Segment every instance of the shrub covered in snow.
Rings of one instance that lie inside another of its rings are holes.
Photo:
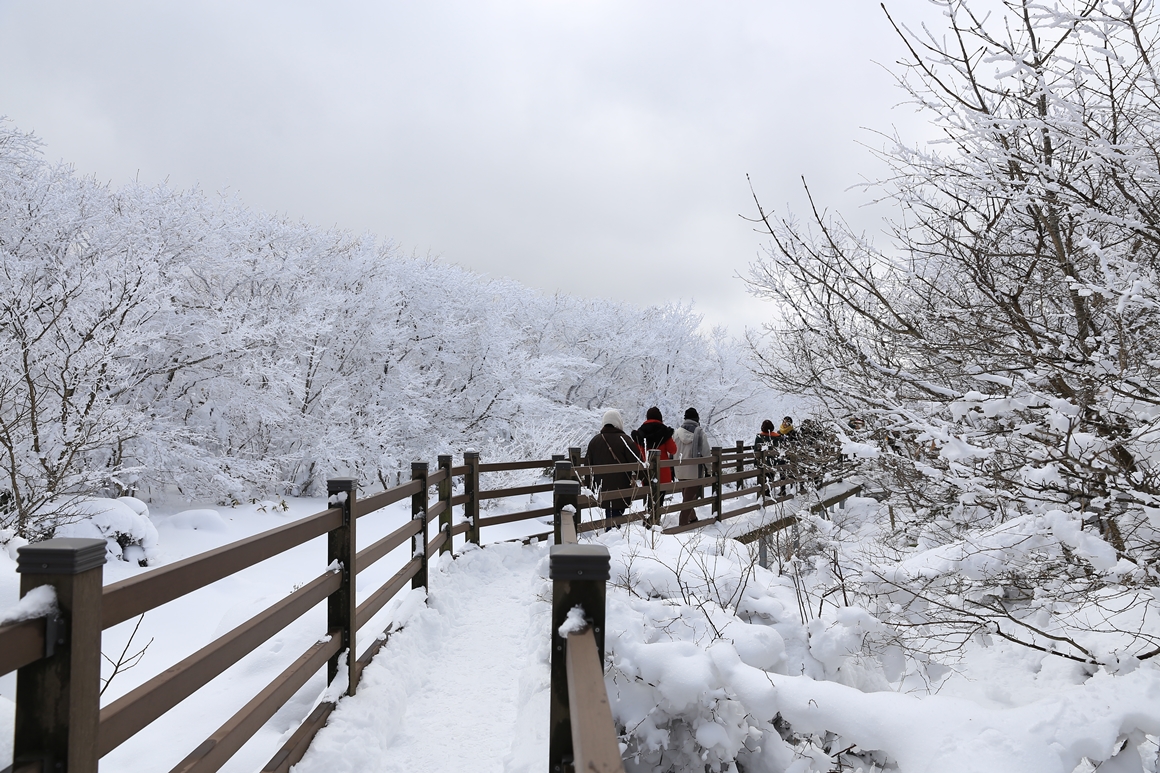
[[[117,499],[99,498],[76,499],[61,507],[56,514],[55,536],[103,539],[107,542],[108,560],[121,560],[147,566],[157,557],[158,533],[149,516],[148,506],[140,500],[132,497],[122,497]]]

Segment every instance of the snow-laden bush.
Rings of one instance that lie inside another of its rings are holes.
[[[108,560],[121,560],[146,566],[157,558],[158,532],[150,519],[147,504],[133,497],[122,497],[117,499],[103,498],[77,498],[55,509],[58,522],[53,529],[56,537],[64,537],[106,539]]]

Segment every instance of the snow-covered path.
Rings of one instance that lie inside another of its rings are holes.
[[[546,555],[546,547],[502,544],[467,552],[454,561],[443,559],[431,572],[429,605],[423,606],[421,591],[403,598],[394,619],[405,621],[402,632],[395,634],[364,673],[357,696],[343,700],[295,770],[299,773],[340,773],[344,771],[421,773],[460,770],[497,772],[511,769],[510,753],[520,759],[533,750],[512,748],[546,732],[547,716],[541,718],[543,729],[528,727],[519,715],[529,701],[545,703],[538,694],[548,685],[546,603],[541,597],[546,587],[540,562]]]

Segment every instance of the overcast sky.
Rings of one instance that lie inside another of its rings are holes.
[[[920,138],[925,130],[888,73],[901,48],[877,2],[854,0],[738,2],[550,2],[543,0],[256,2],[209,2],[0,0],[0,114],[46,141],[46,155],[116,185],[131,179],[233,193],[254,208],[380,236],[403,248],[543,289],[650,304],[692,299],[710,324],[725,324],[737,334],[770,312],[748,296],[739,278],[763,242],[738,215],[754,213],[746,173],[768,207],[802,209],[801,175],[819,198],[870,230],[880,213],[857,208],[866,194],[845,189],[880,170],[867,148],[884,142],[864,127]],[[936,17],[925,0],[896,0],[887,4],[895,18],[913,22]]]

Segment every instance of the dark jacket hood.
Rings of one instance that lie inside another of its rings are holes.
[[[641,425],[641,427],[633,432],[633,438],[639,443],[649,448],[657,448],[674,435],[674,429],[663,424],[662,422],[654,420],[648,420]]]

